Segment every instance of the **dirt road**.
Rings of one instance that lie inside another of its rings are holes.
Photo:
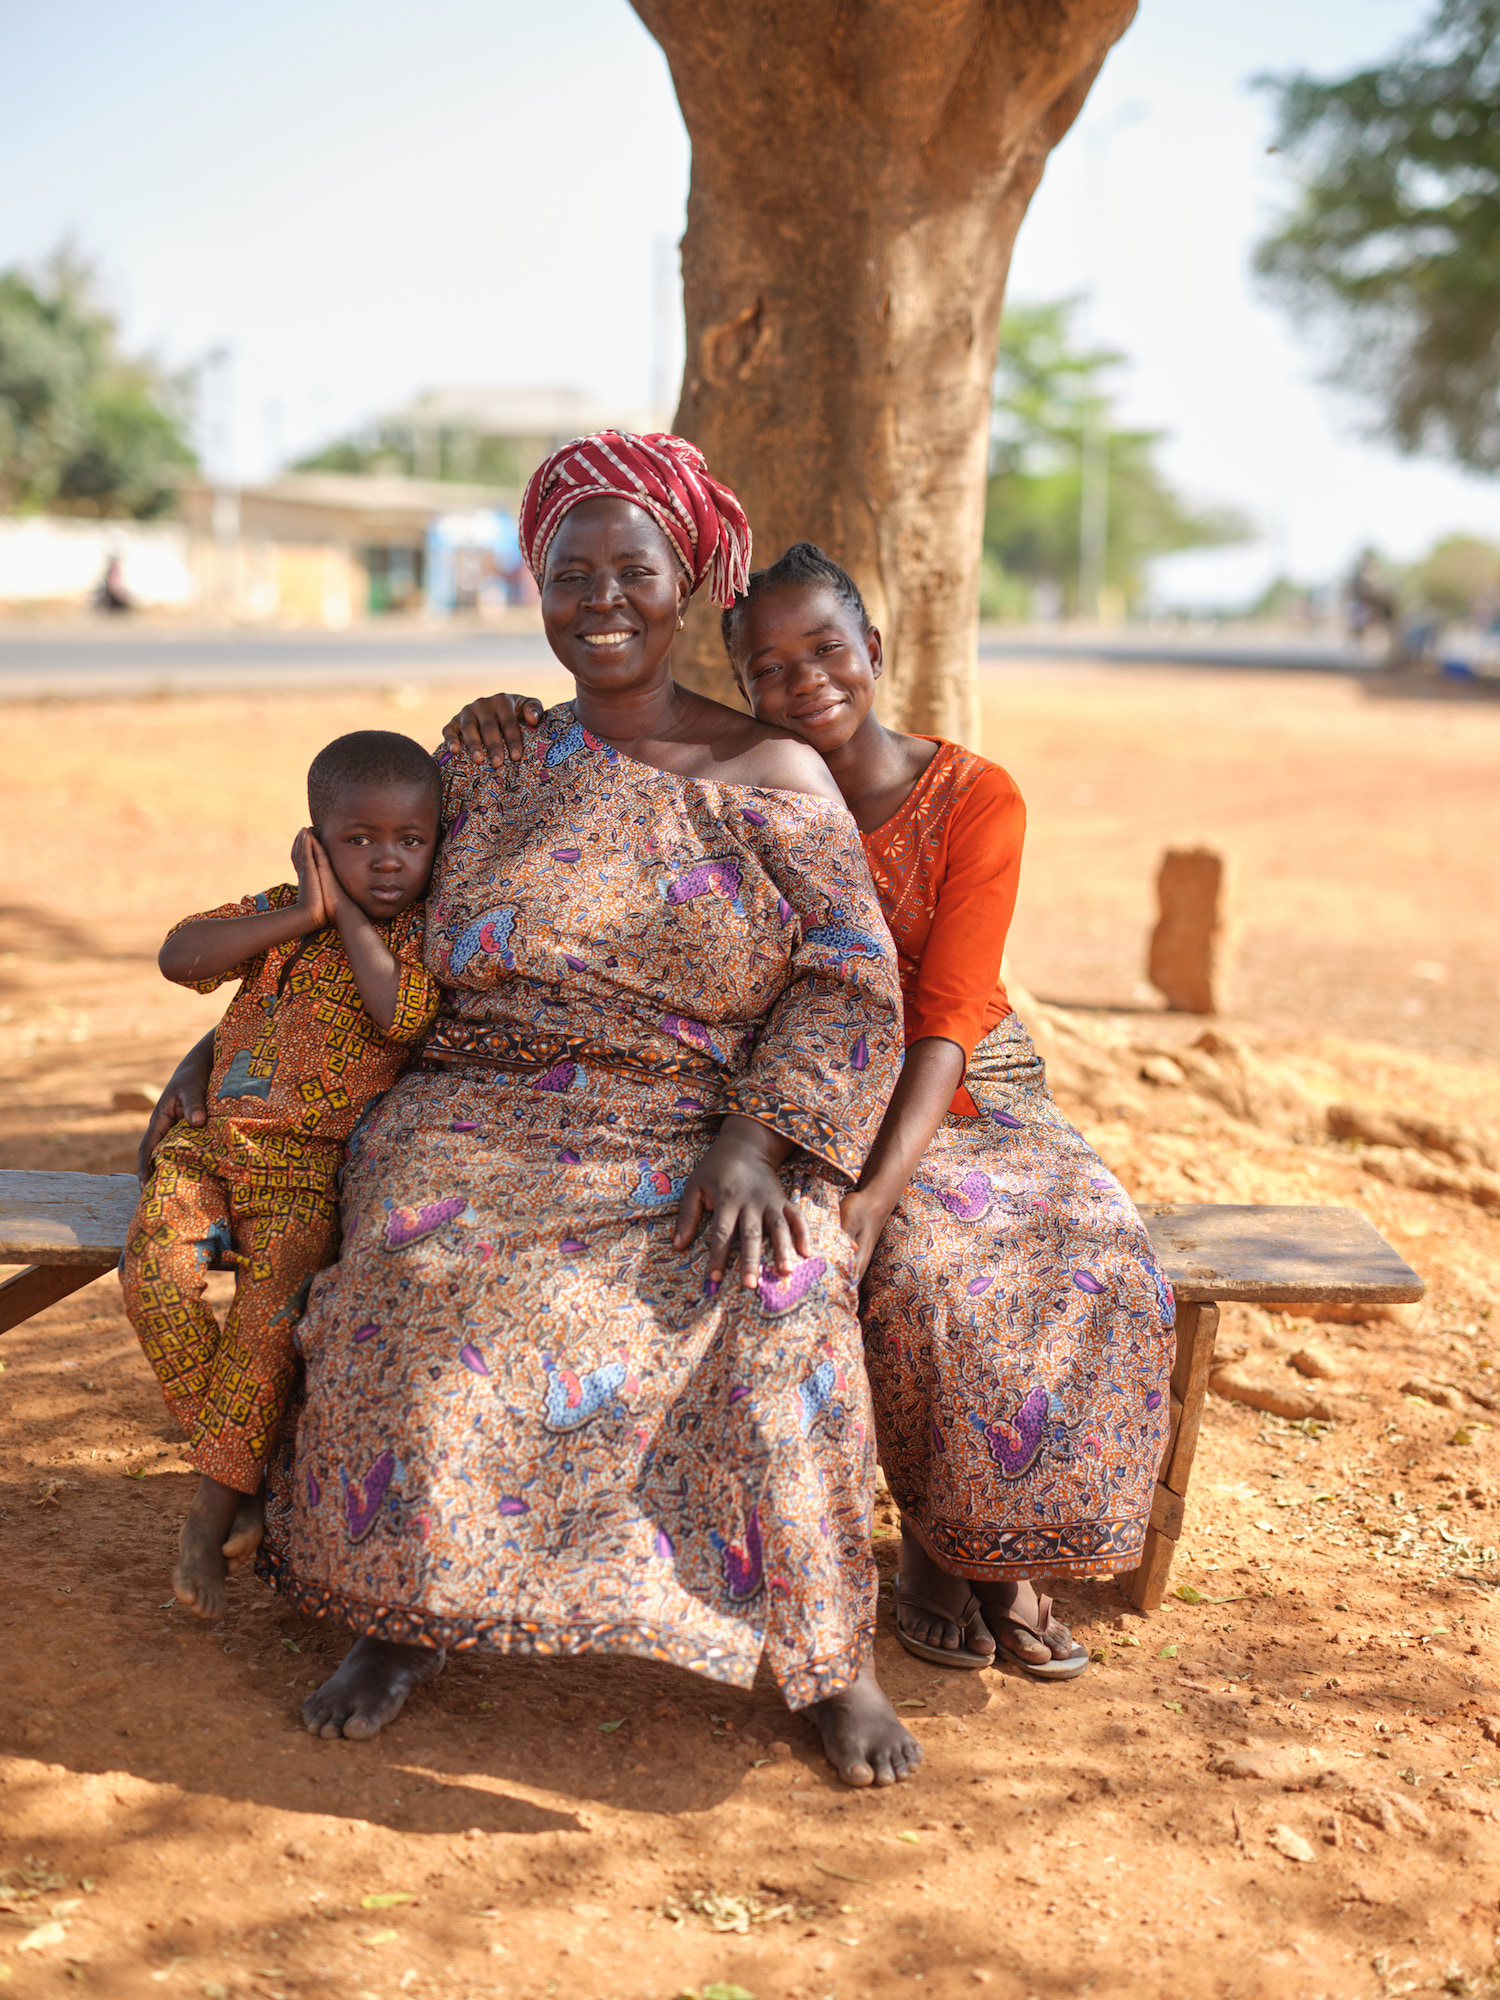
[[[917,1783],[877,1795],[844,1792],[770,1692],[734,1693],[643,1663],[461,1660],[374,1744],[321,1743],[297,1728],[296,1705],[343,1646],[244,1579],[221,1626],[202,1626],[171,1605],[165,1578],[192,1478],[108,1278],[0,1341],[0,1524],[6,1669],[0,1691],[0,1985],[6,1995],[295,2000],[637,2000],[1062,1994],[1286,2000],[1486,1991],[1497,1956],[1500,1772],[1494,1595],[1500,1577],[1493,1290],[1500,1229],[1499,716],[1367,704],[1342,681],[1011,666],[987,678],[987,748],[1014,770],[1031,804],[1031,841],[1013,949],[1064,1104],[1140,1198],[1341,1201],[1360,1206],[1429,1280],[1424,1306],[1356,1325],[1227,1310],[1224,1363],[1303,1417],[1212,1398],[1174,1581],[1195,1595],[1140,1620],[1104,1580],[1059,1593],[1097,1662],[1068,1688],[924,1667],[897,1647],[883,1609],[878,1666],[928,1753]],[[159,980],[154,948],[176,916],[283,878],[309,754],[340,730],[376,722],[428,739],[463,688],[12,707],[0,714],[10,864],[0,902],[0,1165],[125,1171],[142,1117],[109,1109],[115,1088],[158,1081],[217,1008]],[[1230,853],[1243,944],[1235,1010],[1209,1030],[1134,996],[1160,847],[1207,839]],[[876,1553],[892,1567],[894,1521],[884,1513]]]

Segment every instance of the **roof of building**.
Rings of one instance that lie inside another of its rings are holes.
[[[607,408],[581,391],[562,387],[513,388],[457,387],[428,390],[403,409],[385,414],[382,424],[397,427],[469,429],[490,437],[570,439],[601,428],[648,429],[657,427],[646,411]]]

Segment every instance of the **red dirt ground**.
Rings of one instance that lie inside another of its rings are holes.
[[[845,1792],[767,1689],[740,1695],[643,1663],[459,1660],[380,1740],[364,1745],[308,1739],[295,1708],[343,1644],[240,1578],[225,1622],[206,1628],[170,1604],[166,1578],[192,1478],[108,1278],[0,1342],[0,1529],[6,1550],[0,1740],[0,1991],[285,2000],[840,1999],[908,1994],[1313,2000],[1487,1990],[1500,1945],[1500,1750],[1494,1643],[1500,1491],[1495,1472],[1493,1275],[1500,1234],[1497,896],[1500,715],[1369,703],[1345,683],[1292,677],[1012,668],[986,679],[987,748],[1017,773],[1033,824],[1012,958],[1032,990],[1061,1099],[1140,1199],[1341,1201],[1360,1206],[1429,1280],[1423,1306],[1357,1326],[1227,1309],[1224,1350],[1283,1395],[1326,1396],[1332,1422],[1285,1419],[1211,1397],[1174,1581],[1200,1593],[1141,1620],[1107,1581],[1062,1587],[1063,1609],[1100,1658],[1072,1687],[930,1669],[899,1650],[883,1612],[878,1666],[928,1752],[915,1784],[872,1795]],[[0,918],[0,1165],[127,1171],[142,1117],[108,1109],[116,1087],[159,1079],[217,1009],[160,981],[153,953],[174,917],[283,877],[309,753],[340,730],[376,720],[428,739],[464,689],[386,694],[10,707],[0,738],[13,860]],[[1190,1047],[1204,1024],[1155,1012],[1135,994],[1159,848],[1186,839],[1227,849],[1242,932],[1238,994],[1207,1060]],[[1421,1125],[1420,1144],[1333,1136],[1329,1103]],[[1285,1358],[1312,1345],[1328,1377],[1305,1380]],[[888,1510],[876,1550],[888,1571],[895,1548]]]

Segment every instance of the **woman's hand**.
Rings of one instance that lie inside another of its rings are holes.
[[[443,738],[449,748],[477,762],[488,761],[495,770],[503,769],[507,761],[520,762],[524,749],[519,723],[533,729],[539,727],[544,710],[539,699],[500,692],[490,697],[481,697],[468,704],[443,727]]]
[[[712,1217],[707,1235],[709,1284],[716,1290],[729,1267],[731,1242],[737,1229],[740,1239],[739,1282],[751,1289],[759,1287],[763,1253],[783,1276],[809,1251],[805,1224],[798,1206],[787,1197],[777,1172],[795,1149],[793,1143],[755,1120],[733,1114],[724,1119],[717,1139],[685,1182],[673,1234],[674,1248],[686,1251],[706,1217]]]
[[[138,1150],[137,1174],[143,1186],[149,1175],[154,1151],[174,1125],[180,1121],[199,1128],[207,1123],[206,1096],[213,1063],[214,1031],[210,1030],[187,1054],[178,1065],[152,1113]]]
[[[889,1208],[881,1198],[868,1189],[855,1189],[846,1194],[841,1202],[840,1219],[844,1231],[853,1239],[856,1251],[854,1276],[856,1284],[861,1281],[867,1270],[890,1212]]]

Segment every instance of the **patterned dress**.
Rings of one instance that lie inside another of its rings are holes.
[[[906,1525],[948,1572],[982,1580],[1128,1570],[1138,1565],[1168,1422],[1168,1382],[1174,1349],[1172,1298],[1129,1196],[1051,1101],[1043,1067],[999,980],[1019,869],[1025,808],[1005,771],[955,744],[943,743],[903,808],[863,842],[899,954],[907,1043],[932,1035],[958,1042],[969,1061],[963,1085],[884,1230],[861,1291],[881,1461]]]
[[[439,989],[424,969],[423,909],[418,906],[377,927],[398,962],[400,977],[392,1029],[383,1034],[365,1008],[336,927],[279,945],[238,967],[192,984],[202,993],[238,977],[242,986],[217,1029],[205,1127],[177,1124],[157,1149],[120,1267],[126,1308],[172,1413],[189,1434],[188,1456],[199,1472],[247,1494],[257,1491],[295,1379],[294,1326],[314,1273],[338,1252],[337,1176],[349,1130],[374,1097],[394,1083],[436,1013]],[[296,886],[284,884],[177,924],[256,914],[296,903]],[[207,1271],[214,1262],[231,1264],[236,1274],[235,1295],[222,1330],[204,1296]]]
[[[794,1708],[847,1686],[869,1652],[875,1594],[869,1536],[874,1442],[841,1194],[858,1174],[900,1062],[899,980],[853,824],[841,805],[796,794],[682,778],[633,762],[585,732],[568,704],[549,713],[513,774],[448,760],[445,840],[429,905],[428,962],[446,993],[424,1068],[401,1079],[354,1137],[344,1181],[342,1261],[317,1280],[300,1332],[307,1400],[272,1470],[264,1570],[304,1609],[387,1639],[530,1653],[625,1652],[674,1662],[728,1683],[749,1686],[763,1655]],[[799,1144],[784,1183],[800,1195],[812,1248],[788,1276],[708,1288],[703,1238],[679,1254],[670,1235],[682,1184],[729,1112],[752,1115]]]

